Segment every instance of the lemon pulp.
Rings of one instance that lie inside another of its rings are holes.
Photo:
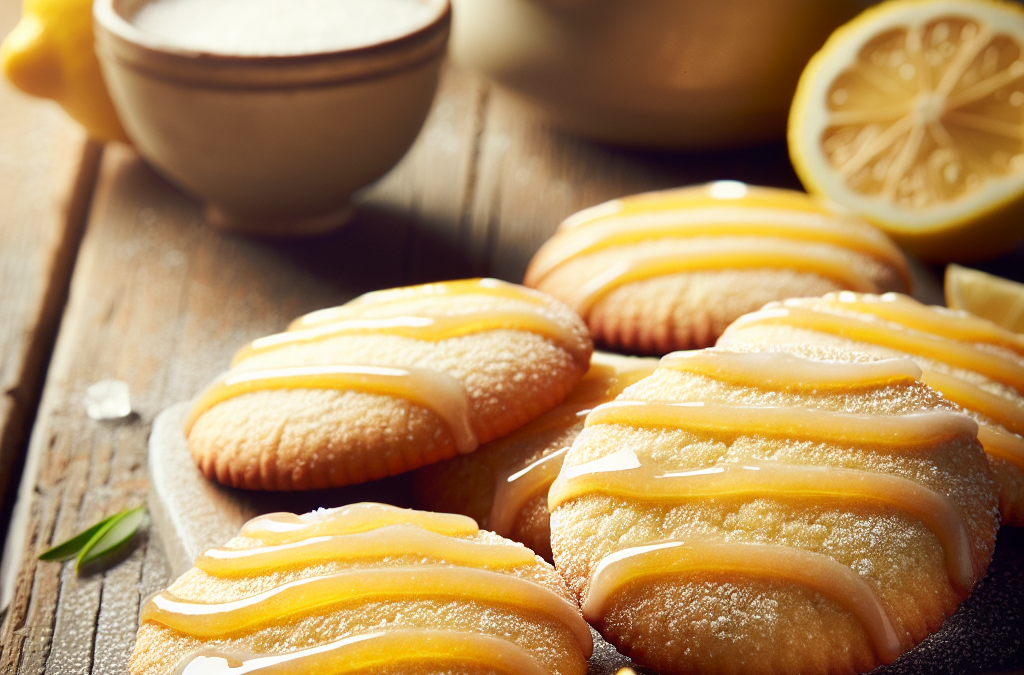
[[[804,72],[791,115],[790,146],[794,164],[809,190],[822,193],[884,227],[911,250],[931,259],[979,258],[1003,250],[1024,234],[1024,10],[1001,2],[906,0],[882,4],[837,31]]]

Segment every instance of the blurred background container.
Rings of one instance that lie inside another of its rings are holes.
[[[735,146],[782,138],[792,96],[804,65],[834,29],[855,15],[867,3],[850,0],[455,0],[451,51],[455,61],[479,71],[538,106],[560,127],[596,140],[621,145],[652,148],[707,148]]]

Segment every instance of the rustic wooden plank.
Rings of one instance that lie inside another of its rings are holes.
[[[8,607],[0,631],[0,673],[16,673],[21,662],[28,666],[21,672],[41,672],[42,662],[49,650],[53,631],[52,611],[45,615],[33,615],[29,626],[30,600],[37,597],[56,597],[59,587],[59,575],[51,571],[38,575],[34,559],[29,558],[18,569],[15,586],[16,590]],[[54,527],[57,513],[57,504],[52,495],[40,495],[31,503],[31,512],[27,521],[27,537],[23,545],[29,550],[44,550],[43,542],[47,541]]]
[[[189,397],[226,365],[231,353],[243,342],[281,328],[299,313],[336,303],[373,288],[486,272],[518,280],[531,254],[568,212],[623,194],[722,177],[793,187],[797,184],[780,145],[720,155],[655,155],[604,148],[548,130],[517,102],[463,73],[448,70],[432,117],[419,141],[397,169],[365,193],[353,223],[337,233],[298,242],[270,242],[220,234],[202,225],[199,206],[165,183],[127,148],[113,147],[106,154],[29,453],[38,466],[16,595],[0,631],[0,672],[38,673],[123,672],[130,652],[140,599],[167,583],[164,554],[153,540],[142,537],[122,564],[108,572],[79,578],[65,567],[34,561],[35,553],[107,514],[145,499],[148,487],[145,447],[152,420],[164,407]],[[116,424],[86,419],[81,402],[86,386],[108,376],[129,382],[136,416]]]
[[[801,189],[790,163],[785,145],[778,143],[755,148],[715,153],[662,153],[633,151],[596,144],[564,133],[548,125],[537,112],[503,90],[495,88],[489,93],[472,209],[469,238],[471,250],[485,260],[488,274],[511,281],[521,281],[530,258],[541,244],[551,236],[559,222],[573,212],[610,199],[639,192],[723,179],[740,180],[754,184]]]
[[[298,242],[274,242],[221,234],[202,224],[199,206],[158,177],[126,146],[107,148],[29,451],[30,459],[38,466],[17,590],[0,633],[0,672],[53,673],[124,672],[133,643],[140,598],[167,583],[163,552],[144,536],[122,563],[107,572],[77,576],[69,565],[36,562],[36,553],[108,514],[144,501],[148,487],[145,447],[152,419],[167,405],[189,397],[227,364],[231,353],[243,342],[281,328],[299,313],[344,301],[363,292],[435,275],[458,276],[462,269],[458,229],[471,173],[473,124],[478,87],[470,77],[446,75],[437,105],[419,142],[393,173],[365,193],[353,222],[337,233]],[[97,422],[86,417],[82,400],[87,386],[105,377],[125,380],[131,388],[134,416],[119,422]]]
[[[0,491],[0,542],[5,538],[10,508],[4,497],[17,486],[9,485],[10,476],[17,475],[30,423],[38,403],[45,365],[51,350],[83,224],[86,204],[91,192],[99,159],[99,146],[89,143],[81,130],[54,103],[27,97],[0,77],[0,288],[4,289],[0,302]],[[20,0],[0,0],[0,36],[7,34],[20,17]],[[0,591],[0,607],[6,594]]]
[[[408,158],[369,193],[370,203],[363,208],[389,212],[395,216],[403,213],[408,220],[407,238],[403,243],[402,284],[474,276],[484,263],[468,248],[463,225],[465,204],[469,203],[474,186],[477,144],[482,128],[486,87],[480,79],[450,68],[444,73],[442,81],[443,96],[439,98],[424,132]]]

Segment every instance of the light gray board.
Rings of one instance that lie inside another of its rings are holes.
[[[174,405],[157,415],[149,441],[150,505],[156,530],[168,554],[170,568],[176,577],[190,568],[196,555],[211,547],[222,545],[234,536],[246,521],[260,514],[282,511],[301,513],[323,507],[328,508],[364,501],[384,502],[404,507],[412,507],[411,474],[341,488],[295,492],[250,491],[225,487],[206,479],[193,463],[183,431],[190,403],[185,402]]]
[[[183,430],[190,407],[190,403],[184,402],[175,405],[160,413],[155,420],[149,442],[150,492],[149,506],[155,528],[168,556],[168,562],[174,577],[179,576],[192,567],[194,558],[206,549],[223,544],[236,535],[242,525],[256,514],[247,500],[231,494],[229,490],[205,478],[193,462]]]

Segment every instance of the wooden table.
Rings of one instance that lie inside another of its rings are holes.
[[[152,172],[128,146],[90,144],[53,104],[26,99],[0,83],[0,375],[0,493],[28,455],[5,562],[15,573],[10,604],[0,630],[0,673],[124,673],[133,645],[140,599],[169,582],[161,547],[144,538],[124,561],[104,574],[77,577],[71,565],[36,562],[37,553],[115,511],[144,502],[147,492],[146,442],[153,417],[168,405],[189,397],[226,365],[232,352],[245,341],[281,329],[298,314],[342,302],[374,288],[486,274],[518,282],[531,255],[567,214],[607,199],[644,190],[724,178],[798,188],[783,144],[713,155],[647,154],[603,148],[553,131],[521,104],[469,74],[448,69],[426,128],[403,162],[362,196],[355,221],[335,234],[296,242],[263,241],[221,234],[204,225],[198,205]],[[129,382],[135,414],[123,422],[105,423],[88,419],[82,401],[87,386],[106,377]],[[18,2],[1,0],[0,34],[14,24]],[[2,524],[9,518],[14,490],[8,488]]]

